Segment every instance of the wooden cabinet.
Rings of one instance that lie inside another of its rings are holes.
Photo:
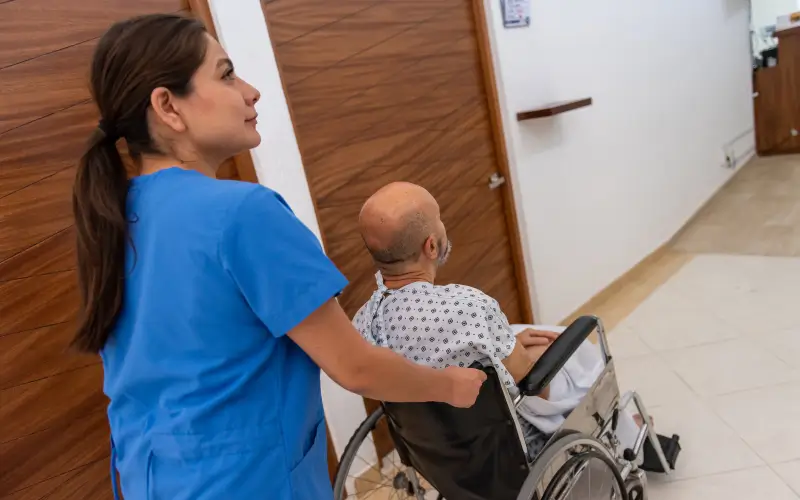
[[[756,69],[754,76],[754,106],[757,150],[760,155],[770,155],[800,152],[800,26],[776,32],[779,42],[778,63],[776,67]]]

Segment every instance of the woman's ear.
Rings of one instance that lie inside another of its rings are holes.
[[[150,101],[153,112],[159,121],[174,131],[180,133],[186,131],[186,125],[177,108],[174,96],[169,90],[163,87],[160,87],[153,90],[150,97]]]

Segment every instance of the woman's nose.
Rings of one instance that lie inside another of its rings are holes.
[[[252,106],[256,104],[260,100],[261,96],[260,92],[254,87],[247,82],[242,80],[245,86],[245,90],[244,95],[246,101],[248,105]]]

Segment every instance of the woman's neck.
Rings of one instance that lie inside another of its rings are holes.
[[[156,157],[148,156],[143,156],[141,160],[141,175],[146,175],[155,173],[170,168],[177,168],[196,171],[209,177],[216,178],[217,166],[212,167],[208,162],[202,161],[190,161],[182,160],[169,156],[160,156]]]

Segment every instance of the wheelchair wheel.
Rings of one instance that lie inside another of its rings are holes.
[[[519,499],[536,500],[629,500],[629,496],[614,457],[602,442],[583,434],[569,434],[557,440],[545,449],[536,460],[520,494]]]
[[[361,424],[346,447],[339,463],[334,482],[334,500],[374,498],[386,498],[404,500],[444,500],[441,496],[422,478],[412,469],[403,465],[395,451],[378,461],[372,437],[372,432],[380,422],[387,418],[381,406]]]

